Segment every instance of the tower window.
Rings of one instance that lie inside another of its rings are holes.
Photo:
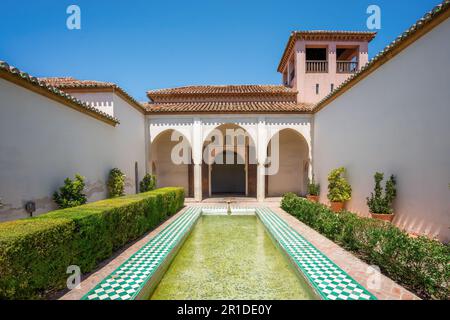
[[[316,93],[318,96],[319,92],[319,84],[316,84]]]
[[[335,91],[334,90],[334,85],[332,82],[330,89],[331,92]]]

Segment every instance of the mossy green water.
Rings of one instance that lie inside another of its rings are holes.
[[[151,297],[156,300],[195,299],[261,299],[276,300],[293,299],[297,300],[310,299],[315,299],[315,295],[303,278],[299,277],[290,263],[276,247],[266,232],[264,227],[256,216],[202,216],[189,237],[177,255]]]

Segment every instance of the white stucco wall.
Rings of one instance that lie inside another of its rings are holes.
[[[373,189],[373,176],[376,171],[384,172],[387,177],[391,174],[396,175],[398,182],[398,195],[395,205],[396,218],[393,222],[409,231],[424,233],[448,242],[450,235],[450,92],[449,88],[450,78],[450,41],[450,20],[447,20],[359,83],[316,114],[314,124],[313,151],[314,170],[317,178],[322,185],[321,202],[327,202],[327,174],[331,169],[341,166],[347,167],[349,180],[353,188],[353,198],[347,205],[348,209],[368,215],[366,198]]]
[[[114,101],[114,115],[121,121],[120,125],[114,127],[45,97],[1,79],[0,80],[0,196],[4,205],[0,210],[0,221],[22,218],[27,216],[23,209],[24,203],[31,200],[35,201],[38,209],[37,214],[53,209],[52,193],[61,185],[66,177],[73,177],[77,172],[86,177],[89,202],[106,197],[106,179],[111,168],[118,167],[127,175],[126,193],[135,193],[134,178],[134,165],[138,161],[140,179],[145,173],[145,117],[118,96],[111,94],[108,101]],[[93,98],[91,94],[87,100],[91,103]],[[105,99],[103,92],[98,100]]]

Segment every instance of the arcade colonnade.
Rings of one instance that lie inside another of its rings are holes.
[[[243,151],[229,150],[224,146],[223,152],[236,152],[236,158],[245,159],[245,165],[241,166],[245,172],[245,195],[262,201],[268,196],[280,196],[286,192],[294,192],[300,194],[305,194],[307,181],[312,175],[312,116],[303,114],[295,115],[230,115],[180,115],[176,117],[163,115],[153,116],[147,119],[149,136],[148,163],[149,171],[156,175],[158,180],[158,187],[171,186],[175,185],[184,187],[187,195],[198,201],[213,195],[213,191],[218,189],[223,190],[227,186],[215,187],[210,183],[220,183],[221,177],[225,177],[233,170],[242,170],[237,167],[224,170],[219,165],[212,166],[204,161],[204,150],[214,131],[220,130],[224,132],[228,129],[239,129],[247,135],[246,147]],[[191,158],[188,163],[174,164],[170,156],[174,147],[181,142],[181,138],[187,141],[190,148],[189,155],[185,155],[186,159]],[[267,175],[268,164],[274,164],[269,171],[274,171]],[[275,157],[274,149],[279,150],[279,156]],[[278,159],[279,167],[271,159]],[[172,141],[174,136],[177,141]]]

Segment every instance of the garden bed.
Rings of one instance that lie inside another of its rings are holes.
[[[353,213],[345,211],[338,214],[333,213],[329,208],[321,204],[311,202],[292,194],[288,194],[283,197],[281,205],[284,210],[346,249],[353,252],[368,263],[379,266],[382,272],[394,280],[413,291],[419,296],[426,299],[450,299],[450,245],[423,237],[412,238],[405,232],[391,224],[369,218],[360,217]]]
[[[111,256],[113,252],[155,227],[178,211],[184,204],[184,190],[180,188],[164,188],[145,193],[100,201],[69,209],[53,211],[38,217],[8,222],[0,223],[0,299],[22,299],[39,298],[51,292],[64,288],[68,277],[67,268],[72,265],[80,267],[82,274],[91,271],[103,260]]]

